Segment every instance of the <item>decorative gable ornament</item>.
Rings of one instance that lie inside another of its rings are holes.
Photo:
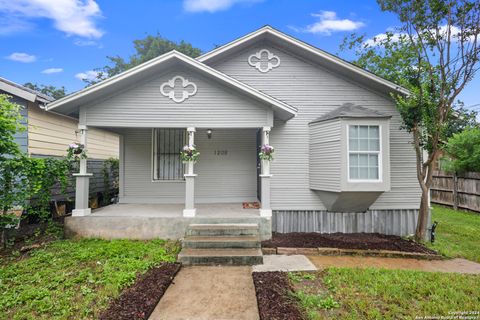
[[[267,49],[262,49],[257,52],[253,54],[248,57],[248,62],[250,66],[254,67],[261,72],[265,73],[276,67],[280,66],[280,58],[276,55],[271,52]]]
[[[196,84],[188,80],[181,76],[176,76],[164,83],[160,86],[160,90],[161,94],[169,98],[177,103],[181,103],[190,97],[197,93],[197,88]]]

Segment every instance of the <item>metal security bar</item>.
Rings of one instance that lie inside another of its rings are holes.
[[[182,148],[187,142],[187,135],[185,129],[167,128],[154,129],[154,180],[184,180],[184,167],[180,157],[180,152]]]

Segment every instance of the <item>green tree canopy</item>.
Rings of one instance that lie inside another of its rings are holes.
[[[21,123],[22,117],[20,113],[20,106],[11,102],[8,95],[0,94],[0,163],[12,157],[20,155],[20,149],[15,140],[15,134],[25,130],[25,127]]]
[[[202,52],[199,48],[195,48],[189,43],[185,41],[175,42],[162,37],[158,32],[156,35],[149,35],[142,39],[134,40],[133,42],[135,53],[126,59],[117,55],[115,56],[107,56],[109,64],[101,68],[95,69],[98,73],[97,79],[91,80],[85,79],[84,81],[89,85],[93,84],[100,81],[118,74],[147,61],[159,56],[172,50],[176,50],[193,58],[198,57]]]
[[[60,88],[50,85],[42,85],[44,84],[39,85],[35,83],[28,82],[24,84],[24,86],[31,89],[44,94],[56,100],[66,96],[66,91],[64,86],[60,87]]]
[[[457,101],[459,95],[475,75],[479,68],[480,52],[480,2],[471,0],[377,0],[381,10],[395,15],[401,23],[396,29],[368,40],[363,36],[353,35],[344,41],[342,49],[352,49],[357,57],[354,63],[398,84],[408,89],[411,93],[407,95],[393,95],[402,118],[403,128],[412,134],[416,160],[417,176],[422,193],[416,236],[418,240],[424,239],[426,235],[429,207],[429,193],[432,182],[433,164],[442,144],[451,134],[465,125],[464,120],[469,118],[462,115]],[[428,151],[428,156],[423,158],[423,151]]]

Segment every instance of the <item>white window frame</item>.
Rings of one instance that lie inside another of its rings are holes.
[[[352,123],[346,125],[346,146],[347,148],[346,152],[347,156],[347,181],[354,183],[379,183],[383,182],[383,162],[382,137],[383,125],[376,123]],[[350,146],[349,142],[350,138],[349,134],[351,126],[375,126],[379,128],[379,151],[350,151]],[[361,154],[378,154],[378,179],[350,179],[350,153]]]

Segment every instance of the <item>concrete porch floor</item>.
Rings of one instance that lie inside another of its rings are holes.
[[[173,218],[181,218],[183,215],[184,204],[114,204],[93,210],[91,216],[114,217],[150,217]],[[210,203],[208,204],[196,204],[197,213],[195,217],[204,218],[252,218],[259,217],[259,209],[243,209],[242,203]]]
[[[66,217],[65,222],[65,236],[70,237],[84,237],[108,239],[131,239],[146,240],[159,238],[164,239],[182,239],[188,226],[192,224],[233,223],[254,223],[259,225],[261,240],[271,239],[271,217],[261,217],[258,209],[243,209],[241,203],[214,203],[212,204],[196,204],[197,212],[196,217],[183,217],[184,204],[119,204],[111,205],[94,210],[90,215],[84,216]]]

